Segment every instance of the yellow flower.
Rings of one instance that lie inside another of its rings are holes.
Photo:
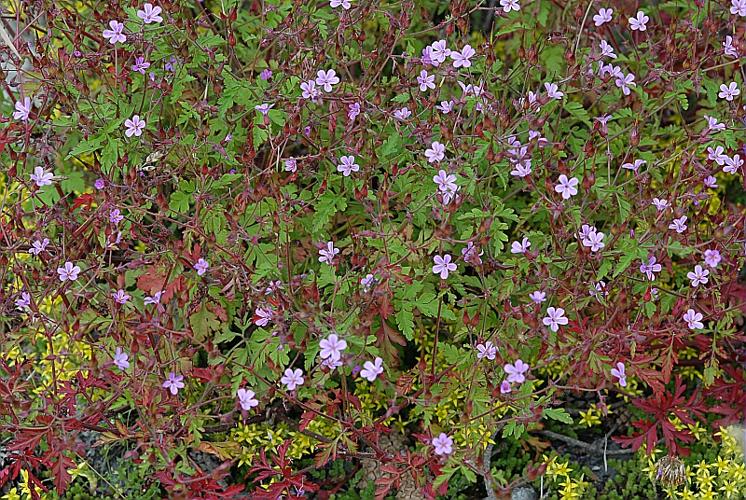
[[[586,412],[580,411],[580,424],[584,425],[589,428],[595,425],[601,425],[601,417],[600,419],[601,412],[595,408],[591,406]]]
[[[18,494],[18,490],[15,487],[11,489],[2,497],[2,500],[21,500],[21,496]]]

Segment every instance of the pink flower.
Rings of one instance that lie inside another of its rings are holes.
[[[383,362],[382,358],[376,357],[373,363],[369,361],[365,361],[363,368],[360,372],[360,376],[364,378],[370,382],[374,382],[379,375],[384,372],[382,366]]]
[[[440,455],[448,455],[452,453],[453,449],[453,439],[444,433],[442,433],[437,437],[432,439],[432,445],[434,448],[435,454]]]
[[[30,309],[31,299],[30,293],[26,292],[21,292],[21,296],[15,300],[15,305],[18,310],[22,311]]]
[[[255,110],[259,111],[263,116],[267,116],[271,108],[274,107],[274,104],[268,103],[262,103],[264,104],[257,105],[255,106]]]
[[[420,91],[425,92],[429,89],[435,89],[435,75],[428,75],[428,72],[426,70],[422,70],[420,74],[417,78],[417,83],[418,81]]]
[[[470,60],[477,52],[469,45],[465,45],[460,52],[458,51],[451,51],[450,56],[453,61],[453,67],[456,68],[462,67],[467,68],[471,67],[472,64]]]
[[[316,82],[313,80],[308,80],[310,81],[302,82],[300,85],[302,92],[302,97],[306,99],[315,99],[319,97],[320,93],[319,89],[316,88]]]
[[[30,113],[32,109],[31,101],[29,97],[25,97],[22,101],[17,101],[15,104],[15,110],[13,114],[13,118],[17,120],[28,121]]]
[[[517,0],[500,0],[500,4],[503,9],[504,12],[507,13],[511,12],[511,10],[516,11],[520,11],[520,6]]]
[[[736,174],[741,167],[744,163],[739,154],[735,154],[732,158],[726,157],[725,161],[726,165],[723,169],[723,172],[731,174]]]
[[[738,53],[737,49],[733,45],[733,37],[729,35],[725,37],[723,44],[722,42],[723,47],[724,55],[734,58],[738,58]],[[746,5],[746,1],[743,1],[744,5]]]
[[[601,57],[608,57],[611,59],[616,59],[617,55],[615,54],[614,49],[606,40],[601,40],[599,46],[601,53]]]
[[[635,75],[629,72],[627,75],[620,77],[615,80],[615,85],[622,90],[624,95],[629,95],[631,91],[630,92],[630,87],[636,87],[635,79]]]
[[[108,39],[111,44],[113,45],[117,43],[124,43],[126,40],[126,36],[122,33],[124,28],[124,24],[119,22],[115,20],[111,20],[109,23],[110,29],[105,29],[102,34],[104,38]]]
[[[599,27],[606,23],[611,21],[612,19],[613,10],[610,7],[609,9],[601,8],[598,14],[593,16],[593,20],[596,27]]]
[[[435,264],[432,268],[432,273],[439,274],[441,279],[447,279],[450,272],[454,272],[457,268],[457,265],[455,263],[451,262],[452,258],[448,253],[443,256],[437,255],[433,259]]]
[[[53,183],[54,173],[45,171],[43,167],[38,166],[34,168],[34,172],[30,176],[30,180],[35,182],[38,187],[42,187]]]
[[[715,161],[718,165],[723,166],[729,158],[724,152],[724,148],[721,146],[716,146],[715,148],[709,147],[707,148],[708,156],[709,161]]]
[[[345,340],[339,338],[337,334],[330,334],[326,339],[322,339],[319,345],[320,349],[319,356],[323,359],[331,358],[333,360],[340,360],[342,351],[348,346]]]
[[[655,256],[650,256],[648,262],[649,263],[642,263],[639,269],[641,273],[645,274],[647,278],[651,281],[655,280],[655,273],[661,272],[662,268],[660,264],[656,263],[657,260]]]
[[[646,164],[646,160],[637,159],[632,163],[623,163],[622,168],[630,170],[632,170],[636,173],[637,173],[640,167]]]
[[[282,378],[281,379],[281,383],[285,385],[290,392],[296,389],[296,387],[303,385],[304,381],[303,372],[300,368],[294,370],[290,368],[286,369]]]
[[[237,395],[238,401],[241,407],[244,411],[248,411],[252,408],[258,406],[259,402],[255,397],[255,392],[249,389],[239,388],[237,391]]]
[[[452,174],[447,174],[445,170],[439,170],[438,174],[432,178],[438,187],[439,191],[444,192],[453,192],[457,191],[458,187],[456,184],[457,177]]]
[[[707,128],[707,132],[713,131],[716,132],[721,131],[726,129],[725,124],[719,122],[717,118],[711,117],[705,114],[704,117],[708,123]]]
[[[536,304],[540,304],[546,301],[546,293],[542,291],[539,290],[532,292],[529,294],[529,298]]]
[[[736,82],[731,82],[727,87],[724,83],[720,85],[720,91],[718,95],[719,97],[724,99],[729,102],[733,101],[736,96],[740,95],[740,91]]]
[[[573,177],[569,179],[564,173],[559,176],[559,183],[555,187],[555,191],[561,194],[562,198],[566,200],[573,196],[577,195],[578,191],[577,187],[579,183],[578,179]]]
[[[113,293],[112,294],[112,295],[116,303],[122,305],[126,304],[130,299],[131,297],[122,289],[120,289]]]
[[[688,227],[685,223],[687,219],[687,216],[682,216],[682,217],[674,219],[672,223],[667,228],[674,230],[680,234],[684,232]]]
[[[123,217],[119,209],[114,209],[110,211],[109,218],[110,223],[117,225],[124,219],[124,215]]]
[[[466,262],[476,266],[482,265],[482,261],[481,257],[484,253],[484,250],[479,251],[479,248],[475,246],[472,242],[468,242],[466,247],[461,250],[462,256]]]
[[[703,315],[695,310],[690,308],[686,312],[683,316],[683,320],[687,323],[688,328],[693,330],[698,329],[704,328],[704,324],[702,323]]]
[[[258,326],[264,327],[268,325],[272,319],[274,312],[271,307],[263,308],[265,307],[257,307],[254,312],[254,324]]]
[[[41,241],[37,240],[32,243],[32,247],[28,250],[29,254],[35,255],[37,256],[46,249],[50,241],[48,238],[45,238]]]
[[[694,271],[687,273],[687,277],[691,280],[691,286],[696,287],[702,284],[706,284],[708,281],[709,270],[703,269],[701,265],[696,265]]]
[[[335,248],[333,242],[329,241],[327,244],[326,248],[322,248],[319,252],[320,256],[318,260],[323,263],[326,263],[332,266],[334,257],[341,252],[339,248]]]
[[[642,31],[646,31],[646,25],[649,20],[649,16],[645,15],[643,11],[637,11],[636,17],[632,17],[628,19],[630,27],[630,29],[634,31],[638,30],[642,32]]]
[[[350,176],[351,172],[357,172],[360,170],[360,166],[355,163],[355,157],[351,155],[349,156],[343,156],[339,159],[340,163],[337,167],[337,171],[341,173],[346,177]]]
[[[132,65],[131,70],[140,73],[143,75],[146,73],[146,69],[150,68],[150,63],[145,60],[143,56],[138,56],[136,59],[135,64]]]
[[[746,17],[746,0],[731,0],[730,13],[734,15],[738,15],[742,17]]]
[[[515,164],[514,168],[510,172],[511,176],[522,178],[526,177],[530,175],[532,171],[531,166],[532,164],[530,159],[526,159]]]
[[[453,109],[456,103],[452,100],[449,101],[443,101],[438,105],[436,107],[441,113],[445,114],[449,114]]]
[[[434,141],[431,145],[431,147],[425,150],[425,155],[427,158],[429,163],[435,163],[439,162],[444,159],[445,155],[445,146],[438,141]]]
[[[79,266],[75,265],[71,262],[67,261],[69,262],[65,262],[64,267],[60,267],[56,270],[59,275],[59,279],[61,282],[70,281],[76,281],[81,270]]]
[[[158,291],[152,296],[145,297],[144,301],[144,305],[156,305],[160,303],[163,292],[164,291]]]
[[[367,274],[365,277],[360,280],[360,283],[363,288],[364,291],[366,292],[370,291],[371,287],[376,283],[376,279],[374,275],[372,274]]]
[[[173,372],[170,372],[166,380],[163,382],[162,387],[168,389],[172,395],[176,395],[180,389],[185,387],[185,384],[183,382],[184,377],[181,375],[177,375]]]
[[[330,7],[335,8],[341,6],[344,10],[348,10],[351,8],[351,4],[349,0],[330,0]]]
[[[563,308],[548,307],[547,312],[547,316],[542,319],[543,324],[548,327],[554,332],[558,331],[560,325],[567,325],[570,320],[564,316],[565,312]]]
[[[709,249],[704,251],[704,260],[707,265],[712,268],[716,268],[719,264],[722,258],[720,252],[716,249]]]
[[[547,93],[548,97],[556,100],[560,100],[564,97],[564,93],[558,90],[558,85],[554,83],[548,82],[544,82],[544,86]]]
[[[512,390],[510,382],[506,380],[502,380],[500,387],[500,390],[501,394],[507,394],[511,392]]]
[[[490,360],[494,360],[496,358],[497,350],[496,346],[490,341],[486,341],[484,344],[480,343],[476,345],[477,352],[477,358],[480,359],[486,358]]]
[[[197,271],[197,275],[200,276],[204,275],[207,271],[209,267],[209,263],[203,258],[199,258],[197,262],[194,264],[193,268]]]
[[[126,137],[130,137],[134,136],[138,137],[142,135],[142,132],[146,125],[146,122],[139,117],[139,115],[132,115],[134,116],[130,119],[125,120],[124,124],[126,128],[125,133]]]
[[[163,18],[159,15],[162,11],[161,7],[153,5],[149,3],[145,3],[142,10],[137,10],[137,16],[142,20],[144,24],[159,23],[163,21]]]
[[[652,203],[656,208],[659,212],[665,210],[670,205],[668,201],[665,199],[653,198]]]
[[[412,113],[411,112],[407,107],[406,107],[393,111],[393,115],[398,121],[403,121],[410,117]]]
[[[506,380],[511,383],[522,383],[526,380],[524,375],[529,369],[529,365],[525,363],[519,358],[514,364],[505,364],[503,368],[508,376]]]
[[[610,370],[611,375],[619,379],[619,385],[622,387],[626,387],[627,385],[625,369],[625,366],[623,362],[617,362],[616,367]]]
[[[360,114],[361,110],[361,105],[357,102],[356,102],[349,105],[347,115],[349,120],[354,121],[356,117]]]
[[[119,369],[123,371],[129,368],[130,364],[128,360],[129,358],[128,354],[124,352],[121,347],[116,347],[115,354],[113,358],[113,362]]]
[[[317,71],[317,78],[315,79],[315,83],[323,88],[325,92],[332,92],[332,86],[337,84],[341,81],[336,75],[335,70],[331,69],[327,71],[321,70]]]
[[[451,50],[447,48],[447,43],[444,39],[431,43],[429,54],[431,61],[432,65],[437,67],[441,63],[445,62],[446,58],[451,55]]]
[[[295,173],[297,170],[297,161],[296,159],[291,157],[291,158],[286,159],[284,162],[284,170],[288,172]]]
[[[511,254],[525,254],[530,248],[531,244],[527,237],[524,237],[521,242],[516,241],[512,242],[511,247]]]

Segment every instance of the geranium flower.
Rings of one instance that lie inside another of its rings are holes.
[[[608,22],[612,20],[613,9],[609,8],[610,9],[601,8],[597,14],[593,16],[593,20],[596,27],[599,27]]]
[[[725,124],[719,122],[717,118],[711,117],[705,114],[704,117],[707,122],[707,132],[712,131],[716,132],[721,131],[726,129]]]
[[[447,44],[446,40],[439,40],[430,44],[430,50],[429,54],[434,66],[439,66],[437,65],[442,64],[451,53],[451,50],[447,48]]]
[[[338,84],[340,80],[336,75],[335,70],[331,69],[327,71],[321,70],[317,71],[317,77],[314,82],[321,87],[322,87],[325,92],[331,92],[334,85]]]
[[[435,89],[435,75],[429,75],[426,70],[422,70],[417,78],[417,83],[418,81],[420,91],[424,92],[430,89]]]
[[[511,254],[525,254],[530,248],[531,244],[527,237],[523,237],[520,242],[516,241],[511,243]]]
[[[539,290],[532,292],[529,294],[529,298],[536,304],[540,304],[546,301],[546,293],[542,291]]]
[[[434,141],[431,145],[431,147],[425,150],[425,155],[427,158],[429,163],[436,163],[444,159],[445,155],[445,146],[438,141]]]
[[[341,6],[344,10],[348,10],[351,8],[351,4],[349,0],[330,0],[330,7],[335,8]]]
[[[619,379],[619,385],[622,387],[626,387],[627,385],[625,369],[625,366],[623,362],[617,362],[616,367],[610,370],[611,375]]]
[[[374,382],[379,375],[384,372],[382,367],[383,361],[381,357],[376,357],[374,362],[366,361],[363,366],[363,368],[360,372],[360,376],[370,382]]]
[[[316,86],[316,82],[313,80],[309,80],[300,84],[302,92],[302,97],[306,99],[317,99],[320,95],[320,91]]]
[[[554,188],[556,192],[561,194],[562,198],[566,200],[573,196],[577,195],[578,191],[577,187],[579,183],[578,179],[573,177],[569,179],[564,173],[559,176],[559,182]]]
[[[696,287],[702,284],[706,284],[708,281],[709,270],[703,269],[701,265],[696,265],[693,272],[687,273],[687,278],[691,280],[691,286]]]
[[[708,158],[711,161],[715,161],[718,165],[723,166],[729,158],[724,152],[724,148],[721,146],[716,146],[715,148],[709,147],[707,148]]]
[[[722,259],[720,252],[716,249],[709,249],[704,251],[704,260],[706,264],[710,267],[714,269],[718,266]]]
[[[630,87],[636,87],[635,79],[635,75],[629,72],[628,74],[615,80],[615,85],[622,90],[624,95],[629,95],[631,91]]]
[[[54,173],[45,171],[43,167],[38,166],[34,168],[34,172],[30,176],[30,180],[34,182],[38,187],[42,187],[53,183]]]
[[[343,156],[339,158],[340,163],[337,167],[337,171],[341,173],[346,177],[350,176],[351,172],[357,172],[360,170],[360,166],[355,163],[355,157],[351,155],[349,156]]]
[[[731,35],[727,35],[723,43],[722,42],[723,47],[724,55],[734,58],[738,58],[739,56],[737,50],[733,44],[733,39]],[[746,5],[746,0],[744,0],[742,4]]]
[[[296,159],[291,157],[291,158],[286,159],[284,162],[284,170],[288,172],[295,173],[297,170],[297,161]]]
[[[21,296],[15,300],[15,305],[18,310],[22,311],[30,309],[31,299],[30,293],[23,291],[25,292],[21,292]]]
[[[449,55],[453,61],[453,67],[458,68],[460,67],[467,68],[471,67],[472,64],[470,60],[477,52],[469,45],[465,45],[460,52],[458,51],[451,51]]]
[[[270,109],[274,107],[274,103],[263,103],[255,106],[255,110],[259,112],[264,116],[268,115]]]
[[[435,274],[439,274],[441,279],[447,279],[450,272],[454,272],[457,268],[457,265],[455,263],[451,262],[452,258],[450,254],[446,254],[442,256],[438,255],[434,256],[433,260],[435,264],[432,268],[432,272]]]
[[[111,29],[105,29],[102,34],[104,38],[109,40],[110,44],[114,45],[117,43],[124,43],[127,39],[125,35],[123,34],[124,24],[119,22],[120,21],[112,20],[108,23]]]
[[[361,108],[360,103],[356,102],[349,105],[348,110],[347,116],[350,121],[354,121],[357,116],[361,113]]]
[[[601,52],[601,56],[605,57],[609,57],[611,59],[616,59],[617,55],[615,54],[614,49],[606,40],[601,40],[599,47]]]
[[[448,455],[452,453],[453,449],[453,439],[444,433],[441,433],[440,435],[432,439],[432,445],[434,449],[436,455]]]
[[[656,208],[659,212],[664,210],[670,206],[670,203],[665,199],[653,198],[652,203]]]
[[[703,315],[695,310],[690,308],[686,312],[683,316],[683,320],[687,323],[688,328],[693,330],[698,329],[704,328],[704,324],[702,323]]]
[[[257,307],[254,312],[254,324],[258,326],[264,327],[268,325],[273,318],[274,312],[271,307]]]
[[[339,248],[335,248],[333,242],[329,241],[327,244],[326,248],[322,248],[319,252],[320,256],[318,260],[323,263],[326,263],[332,266],[334,257],[341,252]]]
[[[137,10],[137,16],[142,20],[144,24],[159,23],[163,21],[163,18],[159,15],[162,11],[161,7],[153,5],[149,3],[145,3],[142,10]]]
[[[605,246],[603,242],[604,237],[604,233],[596,231],[594,227],[594,230],[587,235],[582,241],[583,246],[589,247],[592,252],[597,252]]]
[[[130,299],[131,297],[122,289],[117,290],[117,291],[112,293],[112,296],[117,304],[123,305],[127,303]]]
[[[32,244],[31,248],[28,250],[29,254],[37,256],[46,249],[50,241],[47,237],[42,240],[35,240]]]
[[[59,276],[59,280],[62,282],[69,281],[76,281],[81,270],[79,266],[75,265],[71,262],[67,261],[69,262],[65,262],[64,266],[57,269],[57,272]]]
[[[532,172],[531,164],[532,165],[530,158],[522,161],[515,164],[513,169],[510,172],[511,175],[516,177],[523,178],[529,176]]]
[[[731,0],[730,14],[737,15],[742,17],[746,17],[746,0]]]
[[[244,411],[248,411],[257,406],[258,406],[259,402],[255,397],[255,392],[249,389],[239,388],[236,393],[239,404]]]
[[[32,105],[31,101],[29,97],[24,97],[23,101],[17,101],[15,104],[15,110],[13,114],[13,119],[24,121],[28,121],[30,113],[32,109]]]
[[[622,168],[630,170],[632,170],[636,173],[637,173],[640,167],[645,165],[647,161],[640,159],[635,159],[633,163],[629,163],[629,162],[622,164]]]
[[[371,288],[376,282],[376,277],[372,274],[367,274],[365,277],[360,280],[360,284],[365,292],[368,292]]]
[[[503,368],[505,372],[508,376],[506,380],[511,383],[522,383],[526,380],[524,375],[529,369],[529,365],[525,363],[519,358],[514,364],[505,364]]]
[[[490,360],[494,360],[496,358],[497,350],[496,346],[490,341],[486,341],[484,344],[480,343],[476,345],[477,352],[477,358],[480,359],[486,358]]]
[[[723,168],[723,172],[731,174],[736,174],[741,167],[744,163],[739,154],[735,154],[732,158],[726,156],[725,163],[726,164]]]
[[[511,392],[512,390],[510,382],[506,380],[502,380],[500,387],[500,390],[501,394],[507,394]]]
[[[412,113],[411,112],[407,107],[406,107],[393,111],[393,115],[398,121],[403,121],[410,117]]]
[[[507,13],[511,12],[511,10],[516,11],[520,11],[520,6],[517,0],[500,0],[500,4],[503,9],[504,12]]]
[[[556,100],[560,100],[564,97],[564,93],[558,90],[558,85],[554,83],[549,82],[545,82],[544,85],[548,97]]]
[[[289,368],[284,371],[284,375],[281,379],[281,383],[285,385],[289,391],[293,391],[304,383],[303,371],[300,368],[294,369]]]
[[[128,360],[129,358],[128,354],[124,352],[121,347],[116,347],[115,354],[113,358],[113,362],[119,369],[123,371],[129,368],[130,364]]]
[[[326,338],[321,340],[319,345],[320,349],[319,356],[323,359],[330,358],[336,360],[340,359],[341,353],[348,346],[345,340],[339,338],[338,335],[333,333]]]
[[[176,395],[180,389],[185,387],[185,384],[183,382],[184,377],[181,375],[177,375],[173,372],[170,372],[166,380],[163,382],[162,387],[168,389],[172,395]]]
[[[641,273],[645,274],[648,280],[652,281],[656,279],[655,273],[661,272],[662,268],[660,264],[656,262],[657,260],[655,256],[650,256],[647,263],[644,262],[641,264],[639,269]]]
[[[144,301],[144,305],[156,305],[160,303],[162,297],[163,291],[161,290],[150,296],[145,297]]]
[[[193,268],[197,271],[197,275],[200,276],[204,275],[207,271],[209,267],[209,263],[203,258],[199,258],[197,262],[194,264]]]
[[[687,216],[682,216],[682,217],[674,219],[672,223],[667,228],[674,230],[680,234],[684,232],[688,227],[685,223],[687,220]]]
[[[636,17],[632,17],[628,19],[631,30],[635,31],[636,30],[642,31],[646,31],[646,25],[650,18],[642,11],[637,11]]]
[[[139,115],[133,115],[131,119],[125,120],[124,124],[126,128],[125,133],[126,137],[132,137],[133,135],[137,137],[141,136],[143,131],[146,126],[146,122],[139,117]]]
[[[565,312],[563,308],[549,307],[546,312],[547,316],[542,319],[543,324],[548,327],[554,332],[558,331],[560,325],[567,325],[569,322],[568,318],[564,316]]]
[[[456,184],[457,177],[453,174],[449,174],[444,170],[439,170],[438,174],[433,177],[433,181],[435,182],[438,187],[439,191],[444,192],[452,192],[456,191],[458,186]]]
[[[482,261],[481,257],[484,253],[483,249],[480,251],[472,242],[468,242],[466,247],[461,250],[462,256],[465,261],[475,266],[482,265]]]
[[[272,70],[268,69],[270,68],[264,68],[260,73],[259,78],[264,81],[267,81],[271,79],[273,74]]]
[[[141,73],[143,76],[146,72],[146,69],[150,68],[150,63],[145,60],[143,56],[138,56],[135,61],[131,68],[133,71]]]
[[[729,102],[733,101],[734,98],[740,95],[740,91],[736,82],[731,82],[727,87],[724,83],[720,85],[720,91],[718,94],[719,97],[724,99]]]

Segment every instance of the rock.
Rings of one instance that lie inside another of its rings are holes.
[[[511,500],[536,500],[538,496],[534,489],[529,486],[522,486],[512,490],[511,495]]]

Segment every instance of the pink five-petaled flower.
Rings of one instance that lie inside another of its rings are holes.
[[[150,67],[150,63],[145,60],[143,56],[138,56],[135,61],[135,63],[131,66],[132,71],[138,72],[143,75],[147,72],[145,70]]]
[[[159,23],[163,21],[163,18],[159,15],[162,11],[161,7],[153,5],[149,3],[145,3],[142,10],[137,10],[137,16],[142,20],[144,24]]]
[[[625,370],[625,366],[623,362],[617,362],[615,367],[610,370],[611,375],[619,379],[619,385],[622,387],[626,387],[627,383]]]
[[[715,148],[709,147],[707,148],[708,158],[711,161],[715,161],[718,165],[723,166],[729,158],[724,152],[724,148],[721,146],[716,146]]]
[[[441,433],[440,435],[432,439],[431,443],[434,448],[435,454],[440,455],[448,455],[452,453],[453,449],[453,439],[444,433]]]
[[[295,173],[297,170],[297,161],[296,159],[291,157],[291,158],[286,159],[284,162],[284,170],[288,172]]]
[[[117,291],[112,293],[112,296],[117,304],[123,305],[127,303],[131,297],[122,289],[117,290]]]
[[[209,267],[209,263],[203,258],[199,258],[197,262],[194,264],[193,268],[197,271],[197,275],[200,276],[204,275],[207,271]]]
[[[177,375],[173,372],[170,372],[166,380],[163,382],[162,387],[168,389],[172,395],[177,395],[179,389],[186,387],[183,381],[184,377],[181,375]]]
[[[455,192],[458,188],[456,184],[457,177],[453,174],[449,174],[444,170],[439,170],[438,174],[433,177],[433,180],[436,184],[438,186],[438,190],[445,193],[451,192]]]
[[[53,183],[54,173],[45,171],[43,167],[38,166],[34,168],[34,172],[30,176],[30,180],[34,182],[38,187],[42,187]]]
[[[326,338],[321,340],[319,346],[320,347],[319,356],[323,359],[331,358],[333,360],[340,360],[342,351],[348,346],[344,339],[340,339],[337,334],[332,333]]]
[[[363,368],[360,372],[360,376],[369,381],[370,382],[374,382],[379,375],[383,372],[383,361],[381,357],[376,357],[374,362],[366,361],[363,366]]]
[[[636,17],[632,17],[628,19],[631,30],[635,31],[636,30],[642,31],[646,31],[646,25],[650,18],[642,11],[637,11]]]
[[[439,274],[441,279],[448,279],[449,273],[454,271],[457,269],[457,265],[455,263],[451,262],[452,258],[450,254],[446,254],[442,256],[438,255],[434,256],[433,260],[435,264],[432,268],[432,272],[435,274]]]
[[[610,9],[601,8],[598,13],[598,14],[593,16],[593,20],[596,27],[599,27],[608,22],[612,20],[613,9],[609,8]]]
[[[110,223],[117,225],[125,218],[121,215],[121,211],[119,209],[115,208],[110,211],[109,218]]]
[[[500,0],[500,4],[503,9],[504,12],[507,13],[511,12],[511,10],[516,11],[520,11],[520,4],[519,6],[518,0]]]
[[[252,408],[258,406],[259,402],[255,397],[255,392],[249,389],[239,388],[236,393],[239,404],[244,411],[248,411]]]
[[[594,227],[592,232],[591,230],[582,241],[583,246],[589,247],[592,252],[596,252],[603,248],[605,245],[603,242],[604,237],[604,233],[600,232],[599,233]]]
[[[458,68],[460,67],[467,68],[471,67],[472,64],[470,60],[477,52],[469,45],[465,45],[460,52],[458,51],[451,51],[449,55],[453,61],[453,67]]]
[[[131,119],[125,120],[124,124],[126,128],[125,133],[126,137],[130,137],[134,136],[138,137],[142,135],[142,132],[146,125],[146,122],[139,117],[139,115],[133,115]]]
[[[119,369],[123,371],[129,368],[130,365],[128,360],[129,358],[128,354],[124,352],[121,347],[116,347],[115,354],[113,358],[113,362]]]
[[[641,159],[635,159],[633,163],[629,163],[629,162],[622,164],[622,168],[630,170],[632,170],[636,173],[637,173],[640,167],[646,164],[646,161]]]
[[[738,15],[742,17],[746,17],[746,0],[731,0],[730,13],[734,15]]]
[[[655,280],[655,273],[661,272],[662,268],[661,264],[657,263],[657,260],[655,256],[650,256],[647,263],[644,262],[641,264],[639,269],[641,273],[645,274],[647,278],[651,281]]]
[[[290,392],[296,389],[296,387],[303,385],[305,380],[303,376],[303,372],[300,368],[294,369],[294,370],[290,368],[286,369],[282,378],[281,379],[281,383],[285,385]]]
[[[30,293],[26,292],[21,292],[21,296],[15,300],[15,304],[18,310],[22,311],[30,309],[31,299]]]
[[[435,89],[435,75],[429,75],[426,70],[422,70],[417,78],[417,83],[418,81],[420,91],[425,92],[429,89]]]
[[[490,341],[486,341],[485,343],[480,343],[476,345],[477,352],[477,358],[480,359],[486,358],[490,360],[494,360],[496,358],[497,350],[496,346]]]
[[[567,325],[569,321],[567,317],[564,316],[565,312],[563,308],[548,307],[547,312],[547,316],[542,319],[543,324],[548,327],[554,332],[558,331],[560,325]]]
[[[334,243],[330,241],[326,243],[326,247],[319,250],[320,257],[318,258],[319,262],[326,263],[332,266],[334,257],[340,253],[340,249],[334,247]]]
[[[263,327],[267,326],[272,319],[274,312],[271,307],[263,308],[265,307],[257,307],[254,312],[254,316],[253,320],[255,325]]]
[[[580,181],[576,178],[568,178],[564,173],[559,176],[558,184],[554,188],[556,192],[561,194],[562,198],[566,200],[573,196],[577,195],[578,191],[577,187]]]
[[[317,89],[315,80],[309,80],[300,84],[302,92],[302,97],[305,99],[315,99],[319,97],[320,93],[319,89]]]
[[[124,28],[124,24],[120,22],[112,19],[109,23],[110,29],[105,29],[102,34],[104,38],[108,39],[111,44],[113,45],[117,43],[124,43],[126,40],[126,36],[122,32]]]
[[[656,208],[659,211],[664,211],[670,205],[668,201],[665,199],[653,198],[652,203]]]
[[[609,57],[611,59],[616,59],[617,55],[615,54],[614,49],[606,40],[601,40],[599,47],[601,51],[601,56],[605,57]]]
[[[32,107],[31,101],[29,97],[25,97],[22,101],[17,101],[15,104],[15,110],[13,114],[13,119],[24,121],[28,121],[29,117]]]
[[[511,392],[512,390],[510,382],[507,381],[509,380],[503,380],[500,386],[500,390],[501,394],[506,394]]]
[[[544,85],[548,97],[553,99],[560,100],[564,97],[564,93],[558,90],[558,85],[554,83],[549,82],[545,82]]]
[[[684,232],[688,227],[685,223],[687,220],[687,216],[682,216],[682,217],[674,219],[672,223],[667,228],[674,230],[680,234]]]
[[[348,10],[351,8],[351,4],[349,0],[330,0],[330,7],[335,8],[341,6],[344,10]]]
[[[372,274],[367,274],[365,277],[360,280],[360,285],[364,288],[362,289],[366,292],[370,291],[371,287],[376,283],[376,279],[374,275]]]
[[[339,158],[340,163],[337,167],[337,171],[341,173],[346,177],[350,176],[352,172],[358,172],[360,169],[360,165],[356,164],[354,156],[350,155],[351,156],[343,156]]]
[[[717,118],[711,117],[707,115],[703,115],[707,122],[707,127],[706,131],[709,132],[713,131],[718,132],[726,129],[725,124],[719,122]]]
[[[335,70],[331,69],[327,71],[321,70],[317,71],[317,78],[315,79],[315,83],[323,88],[325,92],[332,92],[332,86],[337,84],[341,81],[336,75]]]
[[[162,289],[161,291],[157,291],[155,294],[151,296],[145,297],[144,302],[143,300],[144,305],[156,305],[160,303],[163,292]]]
[[[482,265],[482,261],[481,257],[485,252],[481,250],[471,242],[468,242],[466,247],[461,250],[462,255],[465,261],[475,266]]]
[[[702,323],[703,315],[695,310],[690,308],[686,312],[683,316],[683,320],[687,323],[688,328],[693,330],[698,329],[704,328],[704,324]]]
[[[696,287],[702,284],[706,284],[708,281],[709,270],[705,269],[699,264],[695,266],[695,267],[693,272],[687,273],[687,278],[691,280],[691,286]]]
[[[531,299],[533,303],[538,304],[540,304],[546,301],[546,293],[542,291],[538,290],[533,292],[532,291],[529,295],[530,300]]]
[[[615,85],[622,90],[624,95],[629,95],[631,91],[630,87],[636,87],[635,79],[635,75],[631,73],[626,74],[628,75],[618,77],[615,81]]]
[[[444,40],[439,40],[432,43],[429,48],[430,48],[429,55],[431,60],[431,64],[436,67],[441,63],[445,62],[446,58],[451,55],[451,50],[447,48],[447,42]]]
[[[729,102],[733,101],[736,96],[740,95],[740,91],[736,82],[731,82],[727,87],[724,83],[720,85],[720,91],[718,94],[719,97],[724,99]]]
[[[732,158],[726,156],[725,164],[726,164],[723,168],[723,173],[736,174],[741,167],[744,163],[739,154],[735,154]]]
[[[434,141],[431,145],[431,147],[425,150],[425,155],[427,158],[429,163],[436,163],[444,159],[445,155],[445,146],[438,141]]]
[[[79,266],[75,265],[71,262],[67,261],[69,262],[65,262],[64,266],[57,269],[57,273],[59,274],[59,279],[61,282],[70,281],[76,281],[81,270]]]
[[[255,106],[255,110],[259,112],[264,116],[267,116],[271,108],[275,105],[271,103],[263,103]]]
[[[523,237],[521,242],[516,241],[512,242],[511,247],[511,254],[525,254],[530,248],[531,244],[527,237]]]
[[[529,365],[525,363],[519,358],[514,364],[505,364],[503,368],[505,372],[508,376],[506,380],[511,383],[523,383],[526,379],[524,374],[529,370]]]
[[[393,113],[394,118],[395,118],[400,121],[403,121],[410,117],[412,113],[407,107],[406,107],[395,110]]]
[[[50,242],[49,238],[45,238],[42,240],[36,240],[32,243],[32,247],[28,251],[28,253],[37,256],[46,249]]]
[[[704,260],[707,265],[712,268],[716,268],[722,259],[720,252],[716,249],[709,249],[704,251]]]

